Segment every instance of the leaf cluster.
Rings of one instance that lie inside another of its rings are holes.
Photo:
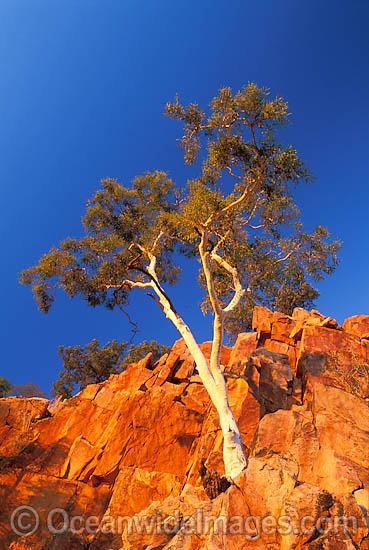
[[[63,399],[70,398],[76,391],[80,391],[90,384],[96,383],[100,383],[108,379],[110,375],[119,373],[126,369],[129,364],[137,362],[151,352],[155,361],[160,358],[163,354],[169,352],[170,348],[163,346],[155,341],[144,341],[138,345],[134,345],[124,341],[120,342],[114,340],[101,347],[97,339],[93,339],[91,342],[84,346],[78,346],[72,347],[60,346],[58,352],[63,362],[63,368],[59,373],[59,379],[52,385],[52,395],[62,397]]]
[[[178,217],[178,229],[183,239],[190,238],[195,243],[205,228],[208,235],[208,251],[214,250],[236,269],[247,294],[236,310],[227,318],[227,329],[233,340],[241,330],[247,330],[250,325],[252,309],[258,303],[290,314],[294,307],[310,307],[319,294],[314,285],[326,275],[332,273],[337,265],[340,240],[331,241],[328,230],[322,226],[316,227],[310,235],[303,231],[298,207],[294,204],[292,192],[297,183],[311,181],[311,174],[293,147],[284,145],[278,138],[278,131],[287,125],[289,116],[287,103],[280,97],[270,99],[269,91],[252,83],[233,95],[230,88],[221,89],[211,103],[208,115],[193,103],[188,107],[180,105],[177,96],[174,103],[167,103],[165,114],[184,123],[184,132],[181,144],[184,150],[185,162],[192,164],[201,157],[202,161],[201,176],[190,182],[186,200],[181,204]],[[215,289],[223,306],[229,302],[235,290],[231,275],[213,260],[211,266]],[[202,307],[205,312],[210,309],[210,297],[206,295]],[[199,281],[206,288],[204,273],[200,268]],[[201,156],[201,145],[205,151]]]
[[[23,284],[31,285],[40,310],[47,313],[55,299],[57,290],[61,289],[72,298],[79,296],[85,299],[90,306],[104,305],[110,309],[121,306],[127,302],[130,286],[124,283],[128,277],[133,281],[143,281],[149,279],[145,266],[146,257],[143,248],[154,252],[157,257],[157,272],[163,282],[174,283],[177,279],[180,270],[172,263],[173,244],[171,222],[171,213],[176,209],[176,200],[173,183],[164,172],[155,171],[135,178],[130,188],[124,187],[115,180],[109,179],[102,180],[102,187],[87,203],[87,209],[83,221],[85,235],[81,239],[68,238],[42,256],[37,265],[25,270],[21,273],[20,280]],[[164,235],[159,241],[157,238],[161,231]]]
[[[41,390],[40,386],[30,382],[25,384],[20,384],[13,387],[11,391],[11,395],[27,398],[38,397],[47,399],[47,396],[45,392]]]
[[[0,398],[2,398],[8,396],[13,389],[15,387],[11,384],[10,384],[9,380],[5,378],[2,376],[0,376]]]
[[[102,187],[87,204],[86,214],[83,220],[86,235],[79,239],[68,238],[42,257],[37,265],[22,272],[21,282],[31,286],[41,310],[47,312],[53,303],[58,287],[71,297],[80,296],[91,306],[101,305],[123,309],[134,286],[174,284],[179,274],[176,252],[199,257],[199,243],[203,242],[217,300],[225,307],[235,293],[235,281],[231,270],[224,268],[224,261],[237,272],[239,280],[246,292],[242,302],[227,316],[228,330],[231,336],[248,328],[253,307],[257,302],[290,314],[294,306],[311,307],[318,294],[315,285],[326,275],[332,273],[338,263],[339,240],[332,241],[326,228],[318,226],[310,234],[303,231],[299,210],[293,200],[293,190],[297,183],[311,181],[311,174],[295,149],[280,140],[279,132],[289,121],[288,104],[280,96],[272,99],[268,90],[251,83],[233,95],[231,88],[222,88],[212,101],[207,112],[194,103],[187,106],[180,104],[178,96],[166,105],[164,114],[183,123],[182,147],[186,164],[192,164],[201,159],[201,169],[198,177],[190,181],[184,189],[178,189],[164,172],[157,171],[135,178],[128,188],[111,179],[102,180]],[[199,280],[205,290],[204,311],[210,308],[209,291],[201,266]],[[157,281],[149,270],[154,258]]]

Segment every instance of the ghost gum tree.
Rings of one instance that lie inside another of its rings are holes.
[[[231,324],[254,303],[266,299],[287,302],[299,293],[299,306],[312,299],[315,291],[311,283],[332,272],[337,262],[338,241],[329,242],[329,232],[320,225],[310,234],[303,232],[298,210],[292,201],[291,189],[296,183],[309,180],[310,174],[292,147],[283,145],[277,139],[277,131],[287,123],[287,103],[281,98],[269,99],[268,91],[250,84],[234,95],[229,88],[222,89],[212,101],[208,115],[194,103],[185,108],[176,100],[166,105],[165,115],[183,122],[184,132],[181,141],[186,164],[194,164],[200,155],[202,162],[201,174],[182,188],[176,187],[164,172],[157,171],[135,178],[128,188],[111,179],[102,180],[102,187],[87,204],[87,211],[84,218],[85,236],[79,239],[67,239],[42,257],[37,265],[21,273],[21,282],[31,285],[40,309],[46,313],[51,306],[57,289],[61,287],[70,297],[81,296],[92,306],[101,305],[124,308],[133,289],[142,289],[155,301],[183,337],[196,363],[199,374],[218,413],[224,440],[223,452],[226,475],[234,479],[247,465],[239,429],[229,404],[226,384],[220,364],[220,353],[227,322]],[[180,269],[176,262],[180,252],[200,261],[200,283],[205,289],[204,310],[211,309],[213,316],[213,342],[210,361],[206,359],[189,327],[176,308],[168,292],[168,285],[176,283]]]

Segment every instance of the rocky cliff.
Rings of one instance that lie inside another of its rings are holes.
[[[182,341],[177,341],[169,354],[154,365],[150,355],[101,384],[91,385],[71,399],[52,407],[43,399],[6,398],[0,400],[0,549],[85,550],[131,549],[135,550],[260,549],[368,549],[369,471],[369,410],[368,406],[369,316],[357,316],[347,319],[341,328],[332,318],[297,308],[291,317],[259,307],[254,312],[252,333],[240,334],[233,348],[223,347],[221,360],[228,385],[231,405],[239,424],[248,458],[248,467],[231,486],[211,494],[223,473],[222,456],[222,438],[216,414],[196,372],[196,367]],[[203,343],[202,350],[209,356],[211,343]],[[207,491],[202,485],[201,468]]]

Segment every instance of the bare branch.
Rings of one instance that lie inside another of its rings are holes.
[[[117,307],[118,307],[123,314],[128,318],[128,322],[132,325],[132,335],[129,341],[129,344],[132,344],[133,340],[139,329],[138,328],[138,324],[133,321],[128,313],[122,306],[122,305],[116,302]]]
[[[234,296],[226,308],[221,311],[226,314],[234,310],[241,300],[245,293],[239,278],[237,269],[233,267],[225,260],[223,258],[213,251],[211,254],[211,258],[214,260],[222,267],[232,275],[235,290],[235,294]]]
[[[165,309],[163,305],[155,296],[155,295],[149,292],[146,294],[153,299],[162,310],[163,312]]]
[[[231,167],[229,167],[231,166],[227,167],[227,169],[230,175],[240,180],[243,180],[244,178],[244,176],[242,176],[238,175],[233,172]]]
[[[164,232],[162,231],[160,231],[155,240],[152,246],[151,253],[153,253],[157,245],[164,234]]]
[[[210,253],[206,251],[206,247],[208,243],[208,234],[206,228],[202,233],[200,242],[199,247],[200,256],[206,281],[207,287],[208,292],[211,304],[213,309],[216,314],[222,316],[223,312],[216,294],[209,261]]]
[[[276,264],[282,262],[286,261],[295,251],[296,253],[296,250],[292,250],[282,258],[280,258],[275,262]]]
[[[253,229],[257,229],[262,228],[266,226],[266,224],[262,224],[255,226],[254,226],[250,224],[245,224],[249,227]]]
[[[104,285],[106,289],[119,289],[125,287],[123,286],[128,286],[131,288],[153,288],[153,284],[152,282],[148,282],[146,283],[138,281],[134,281],[126,279],[119,285],[114,285],[108,284]]]
[[[259,193],[256,200],[255,204],[248,218],[245,223],[247,226],[251,220],[254,216],[258,204],[261,199],[261,193]]]

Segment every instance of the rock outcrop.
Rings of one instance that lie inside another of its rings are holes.
[[[15,550],[35,549],[52,550],[160,550],[241,549],[270,550],[369,549],[369,410],[368,406],[369,316],[352,316],[340,327],[334,319],[298,308],[289,316],[259,307],[254,312],[252,333],[240,334],[233,348],[223,347],[221,358],[232,408],[239,424],[249,465],[230,487],[224,483],[223,492],[204,490],[200,473],[220,487],[224,472],[222,460],[222,437],[217,416],[197,373],[195,364],[182,340],[177,341],[170,352],[154,364],[150,355],[101,384],[91,385],[71,399],[52,407],[44,399],[0,398],[0,548]],[[211,342],[202,343],[203,352],[209,357]]]

